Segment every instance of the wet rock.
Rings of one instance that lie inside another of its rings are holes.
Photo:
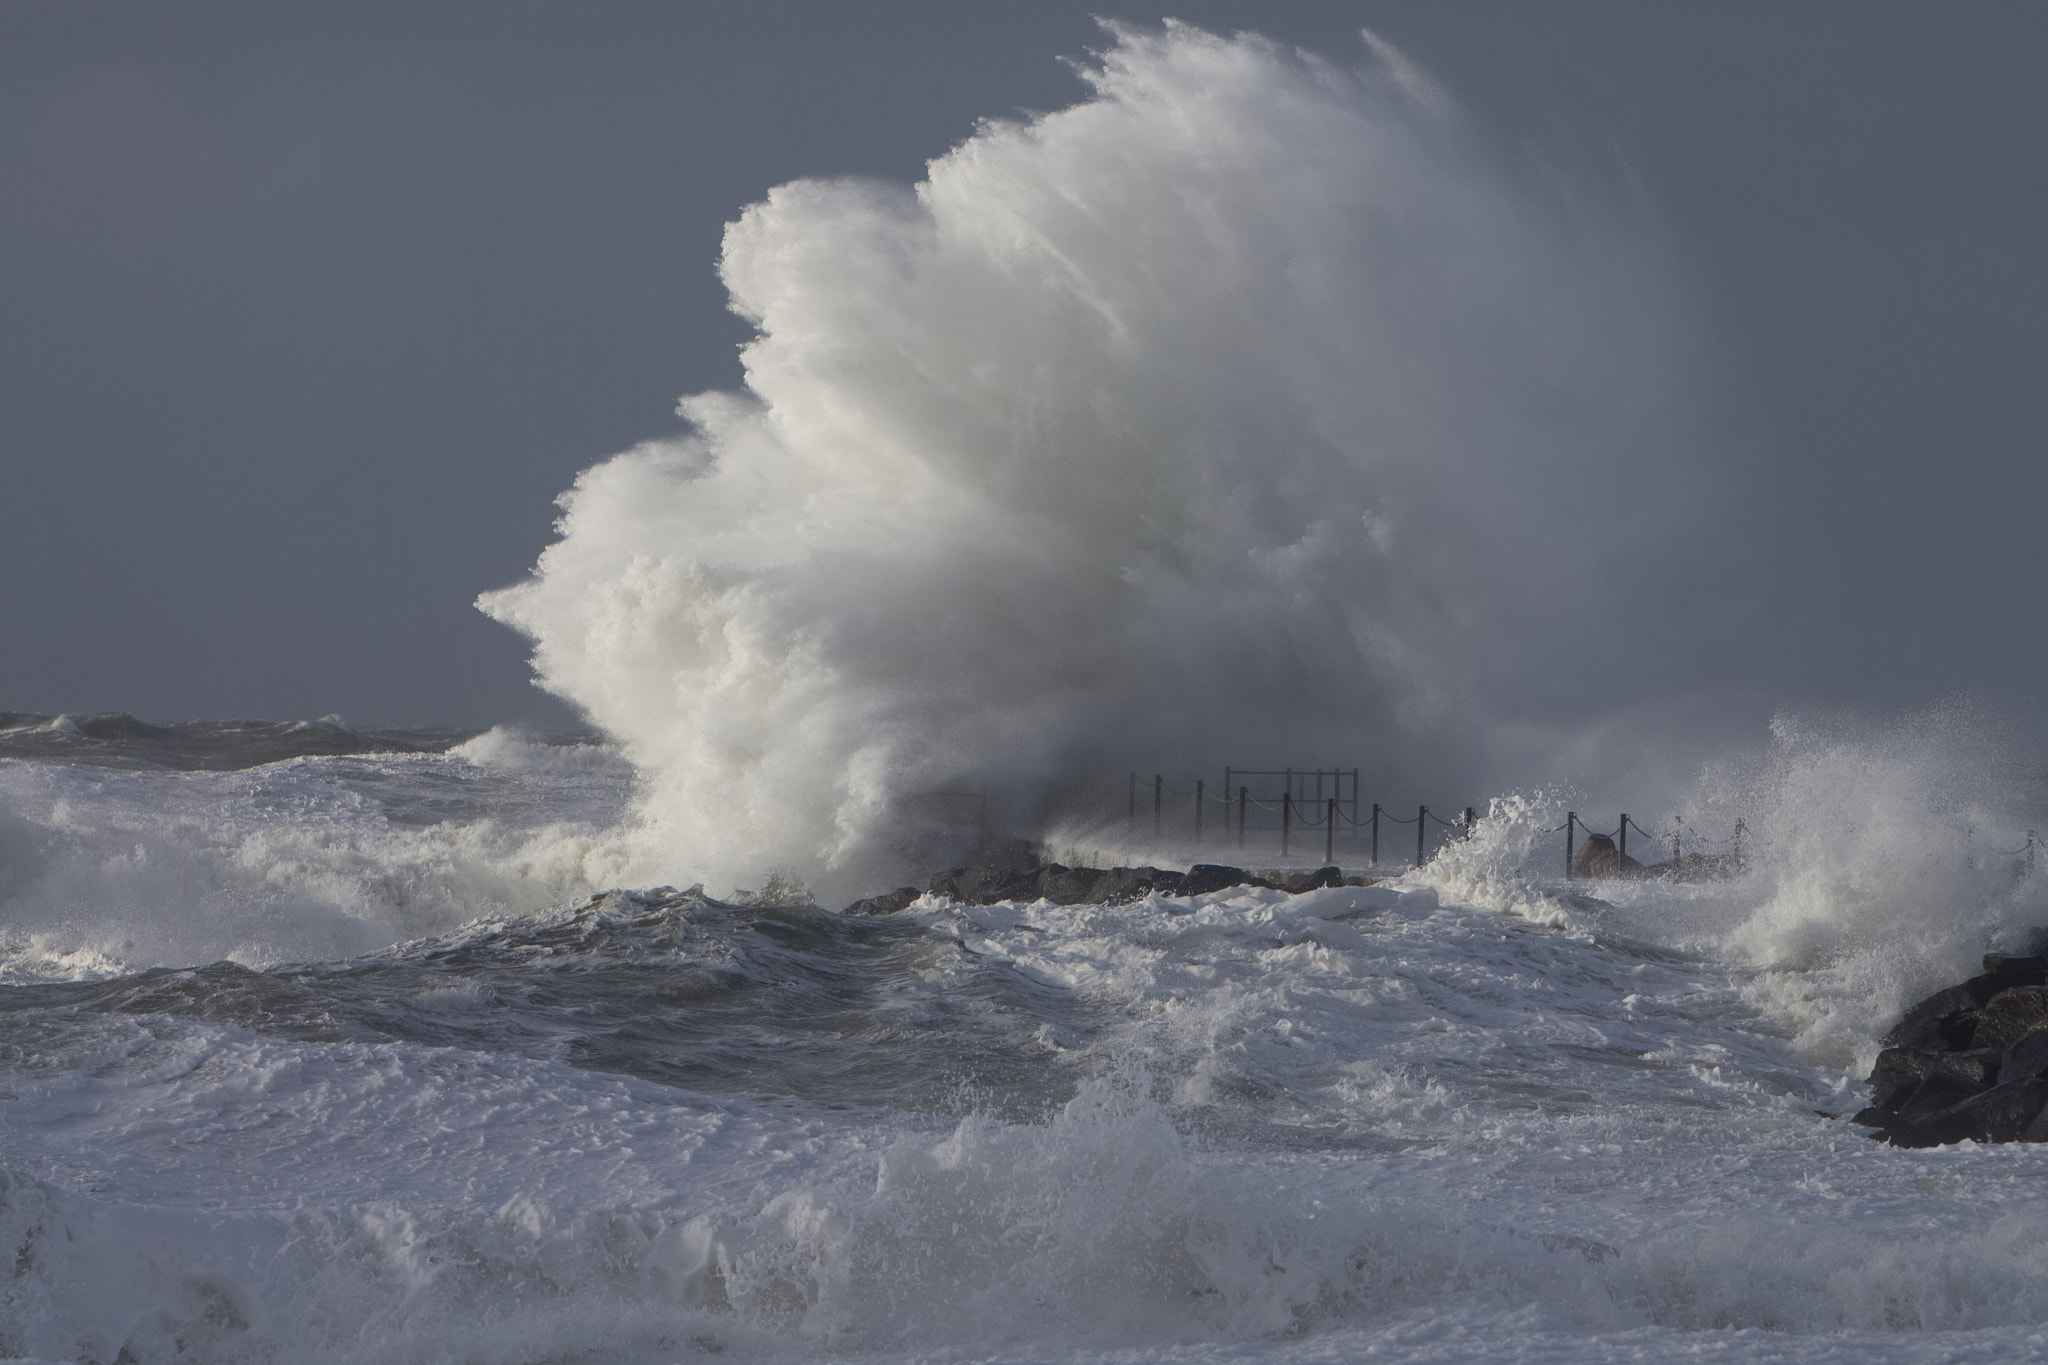
[[[1937,1070],[1924,1079],[1898,1107],[1896,1113],[1897,1120],[1906,1124],[1923,1122],[1982,1092],[1985,1088],[1956,1075]]]
[[[1924,1049],[1905,1047],[1889,1047],[1880,1053],[1869,1079],[1873,1095],[1872,1109],[1883,1112],[1893,1112],[1934,1070],[1943,1053]]]
[[[2048,1079],[2037,1077],[1993,1086],[1940,1108],[1904,1111],[1887,1126],[1884,1134],[1893,1145],[1905,1147],[1932,1147],[1961,1141],[1996,1142],[2019,1141],[2034,1128],[2048,1102]]]
[[[2012,984],[1996,975],[1984,974],[1959,985],[1941,990],[1914,1005],[1882,1040],[1888,1046],[1900,1046],[1956,1052],[1972,1046],[1980,1010],[1995,996]]]
[[[1941,1055],[1933,1074],[1946,1076],[1976,1089],[1980,1089],[1995,1085],[2005,1078],[2001,1070],[2004,1048],[1984,1048]]]
[[[2024,955],[1988,954],[1983,973],[1959,985],[1938,991],[1912,1006],[1884,1038],[1885,1045],[1871,1072],[1872,1103],[1854,1116],[1853,1122],[1879,1130],[1872,1135],[1899,1147],[1928,1147],[1968,1140],[1985,1142],[2048,1141],[2048,955],[2034,952]]]
[[[1983,975],[2005,981],[2009,985],[2048,985],[2048,956],[2038,954],[2021,956],[1992,953],[1983,956]]]
[[[841,913],[849,915],[880,915],[897,913],[905,909],[921,895],[915,886],[904,886],[887,893],[861,899],[846,907]]]
[[[1107,870],[1097,888],[1099,903],[1114,905],[1127,903],[1153,893],[1171,896],[1180,895],[1186,875],[1147,866],[1130,868],[1115,868]]]
[[[939,872],[928,884],[927,890],[964,904],[988,904],[1007,899],[1036,899],[1038,875],[1045,865],[1035,845],[1026,840],[1009,840],[977,850],[967,865]]]
[[[1041,869],[1037,879],[1037,897],[1062,905],[1067,905],[1092,902],[1097,899],[1097,890],[1105,874],[1101,869],[1087,868],[1071,868],[1054,862]]]
[[[1999,1074],[2002,1081],[2013,1081],[2048,1074],[2048,1028],[2031,1031],[2006,1048],[2001,1058]]]
[[[1002,901],[1047,901],[1062,905],[1089,903],[1120,905],[1154,894],[1170,897],[1187,897],[1239,886],[1279,889],[1297,893],[1324,887],[1370,884],[1371,879],[1348,878],[1334,865],[1306,873],[1273,872],[1257,876],[1239,867],[1199,863],[1186,873],[1149,866],[1101,868],[1073,867],[1043,860],[1036,844],[1016,839],[978,850],[965,865],[940,872],[931,879],[925,890],[963,904],[990,904]],[[842,913],[885,914],[900,911],[922,894],[910,886],[857,901]]]
[[[1195,864],[1184,877],[1179,894],[1183,896],[1194,896],[1239,886],[1271,887],[1273,883],[1253,875],[1244,869],[1227,865]]]
[[[2035,1029],[2048,1027],[2048,985],[2012,986],[1993,996],[1983,1007],[1972,1036],[1972,1047],[2004,1049]]]
[[[1271,885],[1294,894],[1312,890],[1346,885],[1346,881],[1341,869],[1334,866],[1327,866],[1313,872],[1303,873],[1271,873]]]

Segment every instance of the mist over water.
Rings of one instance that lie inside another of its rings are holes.
[[[687,436],[645,444],[583,473],[532,579],[482,598],[485,611],[533,637],[538,677],[618,740],[640,772],[643,864],[650,875],[733,885],[787,869],[830,894],[867,892],[941,851],[915,818],[920,793],[986,789],[1002,823],[1028,833],[1074,812],[1127,769],[1306,764],[1350,754],[1390,787],[1499,781],[1502,744],[1548,754],[1550,717],[1585,715],[1584,697],[1669,684],[1657,671],[1683,651],[1676,623],[1616,620],[1614,583],[1678,583],[1717,495],[1691,435],[1686,315],[1651,220],[1569,187],[1532,160],[1495,157],[1427,78],[1369,36],[1355,70],[1267,42],[1169,25],[1156,32],[1111,27],[1107,49],[1078,68],[1093,93],[1074,107],[1021,121],[986,121],[914,185],[817,180],[781,185],[729,227],[721,267],[735,309],[756,324],[741,391],[684,398]]]

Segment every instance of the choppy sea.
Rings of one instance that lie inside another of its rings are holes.
[[[1953,950],[1757,948],[1804,882],[1782,862],[1726,884],[1562,883],[1532,840],[1546,813],[1503,802],[1477,839],[1374,885],[1289,894],[1252,888],[1118,905],[960,905],[929,896],[898,915],[850,918],[779,891],[605,886],[606,838],[630,808],[632,772],[595,742],[306,726],[113,733],[17,717],[0,796],[0,1358],[133,1365],[164,1361],[624,1362],[819,1359],[1919,1362],[2048,1358],[2048,1147],[1885,1148],[1849,1124],[1882,1018],[1996,938],[1992,915],[1958,917]]]

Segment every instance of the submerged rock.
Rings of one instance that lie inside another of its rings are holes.
[[[923,894],[914,886],[905,886],[880,895],[863,898],[846,907],[841,913],[849,915],[877,915],[897,913],[905,909]]]
[[[967,865],[942,871],[931,879],[925,891],[965,904],[1047,900],[1055,904],[1123,904],[1154,894],[1172,897],[1188,897],[1240,886],[1285,890],[1295,894],[1324,887],[1366,884],[1366,879],[1346,876],[1334,865],[1306,873],[1276,872],[1259,875],[1228,865],[1198,864],[1185,873],[1149,866],[1101,868],[1075,867],[1042,861],[1034,844],[1016,839],[981,850]],[[891,892],[858,900],[841,912],[856,915],[889,914],[904,910],[923,893],[912,887],[903,887]]]
[[[1988,954],[1983,973],[1959,985],[1945,988],[1915,1004],[1884,1037],[1885,1046],[1871,1072],[1872,1104],[1854,1115],[1853,1122],[1878,1130],[1872,1136],[1901,1147],[1931,1147],[1970,1139],[1981,1142],[2048,1141],[2048,1006],[2048,956]]]

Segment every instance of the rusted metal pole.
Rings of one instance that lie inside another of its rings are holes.
[[[1572,860],[1575,838],[1576,812],[1568,812],[1566,831],[1567,837],[1565,843],[1565,877],[1570,880],[1573,875]]]
[[[1629,818],[1625,812],[1620,815],[1618,854],[1623,858],[1627,858],[1627,837]]]
[[[1426,805],[1419,807],[1417,821],[1418,836],[1417,841],[1416,866],[1420,869],[1424,864],[1425,842],[1428,813]]]

